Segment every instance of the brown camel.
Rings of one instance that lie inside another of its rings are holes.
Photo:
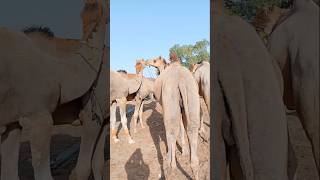
[[[227,179],[227,173],[230,172],[230,179],[263,180],[287,180],[287,174],[288,141],[287,124],[285,112],[285,107],[282,101],[282,84],[281,73],[267,49],[255,30],[252,26],[236,15],[231,15],[226,12],[224,6],[225,2],[221,0],[211,2],[211,20],[214,28],[211,38],[211,46],[213,69],[213,90],[214,88],[213,101],[214,105],[213,112],[214,117],[212,123],[212,138],[213,148],[211,156],[211,166],[214,179]]]
[[[205,61],[200,61],[202,62],[192,64],[190,67],[190,71],[191,71],[198,84],[199,89],[199,93],[204,99],[210,116],[210,66],[209,62]],[[205,131],[204,130],[203,123],[203,116],[201,116],[200,131],[201,132]],[[203,109],[202,107],[202,111],[204,111]]]
[[[320,172],[320,138],[319,140],[320,133],[319,102],[319,6],[311,0],[293,0],[294,7],[289,12],[278,21],[271,34],[268,44],[270,52],[277,61],[282,71],[284,83],[284,101],[289,110],[296,110],[303,126],[310,141],[311,141],[315,163],[318,169],[318,175]]]
[[[163,110],[164,125],[165,125],[168,150],[169,173],[165,174],[170,177],[172,170],[176,169],[176,160],[175,156],[177,137],[180,134],[183,138],[184,134],[184,125],[186,127],[190,146],[191,158],[191,166],[195,179],[198,179],[199,165],[199,161],[197,153],[198,141],[198,133],[200,121],[200,97],[199,97],[197,84],[190,71],[181,65],[179,61],[175,61],[168,65],[162,56],[146,61],[146,65],[156,67],[160,75],[155,81],[154,90],[154,94],[156,98],[162,106]],[[182,139],[182,147],[185,148],[185,143]],[[182,152],[187,152],[184,148]]]

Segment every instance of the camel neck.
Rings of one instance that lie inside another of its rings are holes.
[[[163,66],[158,67],[159,72],[162,73],[164,70],[166,65],[161,65]]]
[[[225,0],[214,0],[212,4],[214,13],[221,14],[223,14],[225,9],[224,4],[225,6]]]

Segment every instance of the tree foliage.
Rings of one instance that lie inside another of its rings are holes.
[[[186,45],[182,45],[176,44],[171,47],[169,51],[171,52],[169,53],[175,52],[181,61],[184,66],[188,67],[193,63],[195,63],[201,61],[210,61],[209,46],[210,44],[208,40],[204,39],[195,43],[193,46],[192,44]]]
[[[224,2],[226,2],[225,6],[226,6],[230,13],[239,15],[241,17],[250,22],[255,17],[258,12],[266,8],[269,8],[275,5],[281,8],[289,8],[292,4],[292,0],[227,0]]]

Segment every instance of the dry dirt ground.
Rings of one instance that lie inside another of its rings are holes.
[[[166,150],[165,135],[161,112],[161,106],[154,102],[148,102],[144,108],[143,121],[145,124],[145,129],[138,128],[138,133],[132,135],[136,143],[129,145],[125,139],[122,129],[120,130],[119,137],[121,140],[118,144],[111,143],[111,160],[110,164],[111,168],[110,180],[121,180],[126,179],[133,180],[137,179],[141,180],[148,179],[159,179],[162,169],[166,168],[165,154]],[[289,162],[289,171],[295,166],[297,173],[295,180],[318,180],[312,158],[311,146],[303,130],[298,118],[294,114],[288,115],[288,128],[290,136],[290,140],[293,148],[289,151],[291,155],[296,156],[296,163]],[[31,165],[31,159],[29,142],[21,143],[19,162],[19,175],[22,180],[33,180],[33,169]],[[201,170],[200,175],[200,179],[209,179],[209,166],[208,162],[209,154],[209,145],[205,140],[209,139],[208,119],[206,119],[206,134],[202,134],[203,138],[199,136],[199,151]],[[52,140],[51,147],[51,159],[55,158],[63,152],[80,143],[80,139],[66,135],[55,135]],[[76,164],[78,153],[76,152],[62,165],[51,169],[55,180],[67,180],[70,172]],[[177,152],[177,162],[178,168],[174,176],[178,179],[189,179],[193,177],[189,165],[189,157],[182,157],[179,149]],[[130,122],[132,111],[127,118]],[[293,176],[288,179],[293,180]]]
[[[121,141],[117,143],[111,142],[111,147],[110,154],[111,158],[110,167],[111,179],[120,180],[128,179],[133,180],[160,179],[162,173],[167,169],[166,152],[166,145],[165,130],[162,118],[162,108],[158,103],[149,101],[144,105],[143,122],[146,128],[142,129],[138,125],[138,133],[132,134],[135,144],[128,144],[122,129],[118,128],[119,132],[118,136]],[[200,179],[209,179],[209,154],[210,156],[208,139],[210,134],[209,127],[209,120],[207,112],[205,115],[205,134],[201,137],[199,136],[198,154],[200,161]],[[193,176],[190,166],[189,160],[190,156],[182,157],[180,151],[181,149],[178,145],[177,156],[177,169],[174,173],[172,179],[191,179]],[[128,115],[128,120],[131,120],[132,113]]]

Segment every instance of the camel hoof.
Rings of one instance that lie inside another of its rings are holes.
[[[118,143],[120,140],[117,138],[112,139],[114,140],[114,143]]]
[[[130,138],[128,142],[130,144],[134,144],[136,142]]]
[[[144,129],[146,127],[142,126],[141,125],[141,129]]]
[[[137,133],[137,129],[134,129],[133,132],[136,133]]]

